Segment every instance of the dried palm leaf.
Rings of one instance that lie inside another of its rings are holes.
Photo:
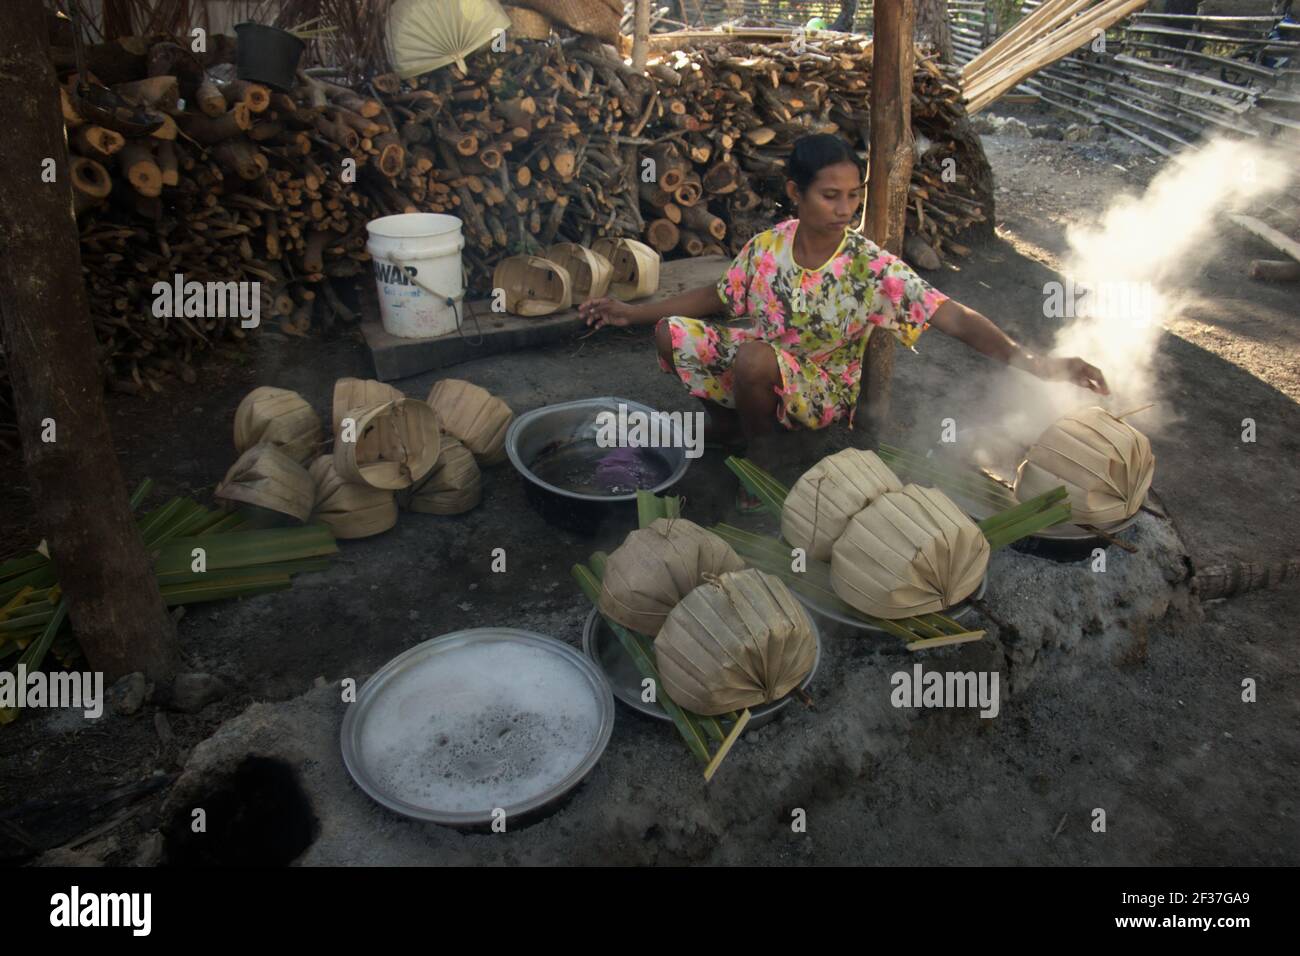
[[[667,617],[653,645],[666,692],[681,705],[699,714],[716,715],[778,700],[799,684],[813,666],[816,654],[816,640],[806,612],[780,579],[753,568],[709,578],[684,597]]]
[[[784,539],[794,546],[804,548],[807,555],[819,561],[829,561],[833,544],[843,532],[850,519],[883,492],[902,490],[903,484],[875,453],[854,448],[847,448],[822,460],[802,475],[792,488],[782,508],[781,530]]]
[[[955,605],[975,591],[986,572],[991,548],[979,527],[942,492],[910,483],[900,491],[884,493],[853,518],[832,549],[831,584],[841,599],[862,612],[887,620],[933,613]]]
[[[602,588],[599,608],[603,614],[630,629],[652,637],[657,635],[666,617],[681,599],[704,580],[705,573],[715,575],[742,569],[745,564],[725,541],[688,520],[659,518],[648,527],[631,532],[620,547],[610,554],[602,575]]]
[[[1031,448],[1018,470],[1015,488],[1017,496],[1030,497],[1063,483],[1069,493],[1073,522],[1101,526],[1125,520],[1139,511],[1152,482],[1155,461],[1149,441],[1143,433],[1100,407],[1091,407],[1065,416],[1046,429]]]
[[[480,465],[487,466],[503,462],[506,457],[504,446],[507,430],[513,418],[513,412],[506,403],[481,387],[460,379],[444,379],[434,383],[427,400],[434,411],[443,430],[460,440],[474,455]]]
[[[304,464],[311,459],[322,436],[321,420],[309,403],[294,391],[267,386],[253,389],[241,402],[236,412],[234,424],[234,438],[236,450],[241,454],[259,443],[267,443],[279,447],[282,452],[300,464]]]
[[[364,484],[344,481],[338,474],[332,456],[322,455],[312,462],[309,471],[315,485],[314,517],[327,525],[337,538],[352,539],[371,536],[389,530],[397,523],[398,511],[393,492]]]

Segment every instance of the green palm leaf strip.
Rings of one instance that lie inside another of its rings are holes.
[[[736,456],[729,456],[726,460],[726,464],[737,476],[751,494],[760,499],[768,512],[779,521],[784,503],[790,489],[783,485],[767,472],[746,459]]]
[[[191,500],[177,497],[135,519],[146,547],[152,555],[164,602],[168,607],[272,592],[291,587],[293,574],[324,570],[338,549],[332,533],[322,524],[251,531],[249,516],[241,511],[209,510]],[[29,671],[39,668],[51,647],[62,648],[55,640],[66,621],[67,605],[61,598],[52,562],[37,551],[0,564],[0,663],[21,650]],[[153,481],[145,480],[130,497],[132,511],[139,507],[152,489]],[[194,548],[203,548],[206,571],[193,571]],[[69,649],[76,647],[69,639],[65,641]]]

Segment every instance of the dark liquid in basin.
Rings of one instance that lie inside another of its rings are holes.
[[[528,467],[542,481],[566,490],[581,494],[608,496],[631,494],[640,489],[650,489],[666,481],[672,474],[673,466],[658,450],[651,448],[606,448],[598,446],[594,440],[573,442],[557,447],[545,449]]]

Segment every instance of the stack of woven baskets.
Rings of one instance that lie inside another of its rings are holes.
[[[502,400],[466,380],[445,379],[435,383],[426,401],[410,398],[391,386],[378,381],[344,378],[335,382],[331,419],[334,447],[326,453],[321,417],[299,393],[266,385],[253,390],[241,401],[235,416],[234,439],[239,457],[218,487],[214,496],[231,505],[247,508],[271,520],[318,521],[327,524],[338,538],[359,538],[381,533],[395,525],[399,508],[447,516],[468,511],[481,501],[481,467],[503,462],[505,434],[514,414]]]
[[[545,256],[517,255],[502,260],[494,269],[493,286],[504,291],[506,311],[516,315],[533,317],[548,315],[592,298],[610,295],[628,301],[653,294],[659,287],[660,254],[648,245],[630,238],[603,238],[595,241],[590,249],[576,243],[559,243],[547,248]]]

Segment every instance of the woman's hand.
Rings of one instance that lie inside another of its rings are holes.
[[[1105,379],[1100,370],[1078,357],[1040,357],[1037,373],[1041,378],[1060,381],[1069,381],[1078,386],[1105,395],[1111,394]]]
[[[600,297],[583,302],[578,309],[580,317],[585,319],[587,325],[598,329],[605,326],[625,327],[636,323],[636,312],[634,307],[625,302],[607,297]]]

